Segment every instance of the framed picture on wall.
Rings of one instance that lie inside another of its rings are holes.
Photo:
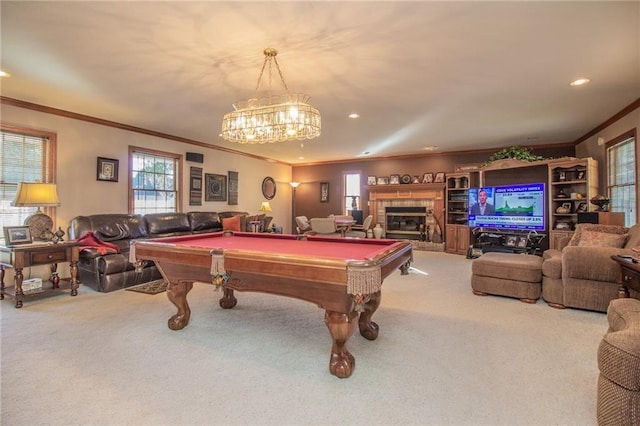
[[[227,201],[227,175],[212,174],[206,173],[205,176],[205,201]]]
[[[97,181],[103,181],[118,182],[118,170],[119,160],[101,157],[97,157]]]
[[[329,202],[329,182],[321,182],[320,185],[320,202],[325,203]]]

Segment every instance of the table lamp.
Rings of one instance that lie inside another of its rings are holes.
[[[42,211],[41,207],[53,207],[61,205],[57,193],[57,188],[56,184],[50,183],[32,182],[32,183],[23,182],[18,184],[16,195],[11,205],[17,207],[38,207],[37,212],[25,219],[24,225],[29,226],[32,237],[37,240],[51,240],[53,223],[52,219]]]
[[[263,201],[261,204],[260,208],[259,206],[259,211],[264,212],[268,212],[272,211],[270,204],[268,201]]]

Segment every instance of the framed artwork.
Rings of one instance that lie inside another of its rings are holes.
[[[325,203],[329,202],[329,182],[320,182],[320,202]]]
[[[103,181],[118,182],[118,170],[119,160],[101,157],[97,157],[97,181]]]
[[[387,177],[377,177],[377,185],[385,185],[389,184],[389,178]]]
[[[577,180],[584,180],[585,178],[585,171],[579,171],[577,174]]]
[[[436,173],[434,181],[436,183],[444,183],[445,181],[445,172],[439,172],[437,173]]]
[[[198,206],[202,205],[202,173],[203,169],[199,167],[190,167],[190,190],[189,205],[193,205]]]
[[[272,177],[268,176],[263,179],[262,186],[262,193],[264,197],[268,200],[270,200],[274,198],[276,194],[276,183],[275,181]]]
[[[376,185],[376,176],[368,176],[367,179],[367,185]]]
[[[422,181],[422,183],[433,183],[434,177],[433,173],[424,173]]]
[[[507,246],[514,247],[516,246],[518,237],[514,235],[510,235],[506,236],[505,242]]]
[[[517,247],[520,248],[526,248],[528,243],[528,238],[524,236],[519,236],[517,242]]]
[[[29,226],[7,226],[3,228],[5,241],[5,244],[8,245],[27,244],[32,242],[32,240]]]
[[[228,205],[238,205],[238,191],[239,187],[238,183],[239,177],[239,173],[234,171],[228,171]]]
[[[211,174],[205,173],[205,201],[227,201],[227,175]]]
[[[391,174],[389,178],[389,184],[399,184],[400,182],[400,175],[396,174]]]
[[[576,212],[587,212],[587,203],[585,202],[579,202],[576,207]]]
[[[562,208],[566,209],[567,212],[571,212],[572,206],[570,202],[566,202],[562,203]]]

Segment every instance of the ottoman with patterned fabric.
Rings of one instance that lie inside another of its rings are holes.
[[[493,252],[488,252],[473,261],[472,270],[471,286],[474,294],[484,296],[490,294],[517,298],[526,303],[535,303],[542,293],[542,257],[533,255]]]

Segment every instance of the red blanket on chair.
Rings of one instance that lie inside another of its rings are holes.
[[[88,248],[93,248],[97,250],[100,255],[104,255],[108,253],[119,253],[119,249],[118,246],[112,243],[102,241],[92,232],[88,232],[88,233],[77,239],[81,249]]]

